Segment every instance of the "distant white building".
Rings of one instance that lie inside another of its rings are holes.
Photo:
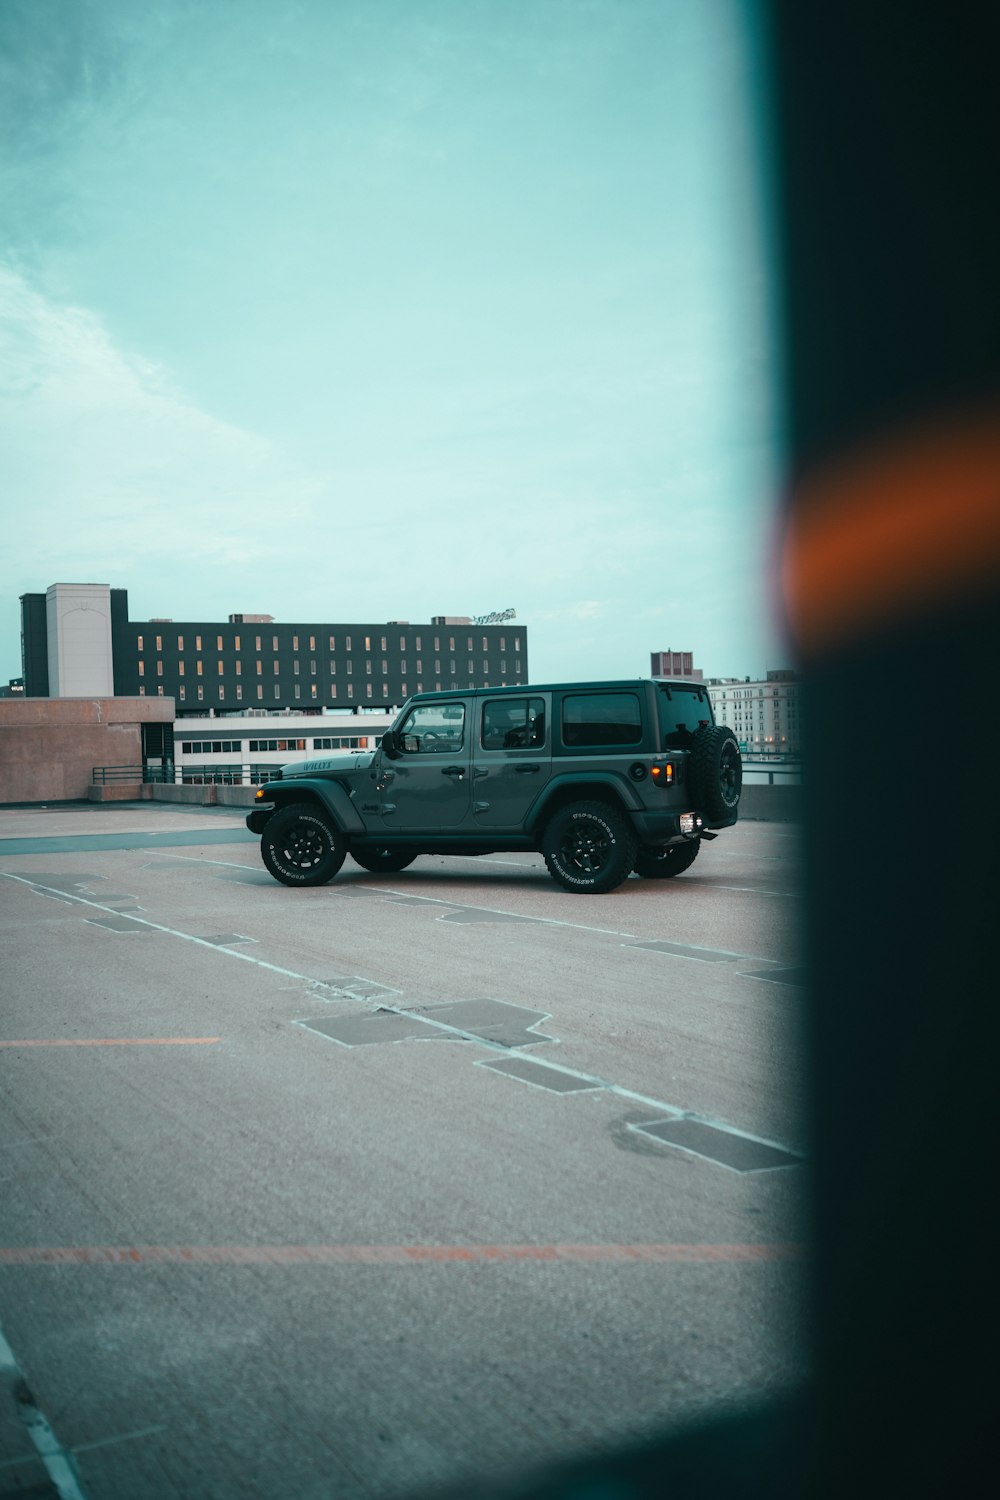
[[[193,784],[209,783],[258,784],[268,779],[276,768],[317,754],[372,750],[394,717],[394,711],[372,712],[330,712],[303,714],[290,711],[271,713],[251,712],[207,717],[187,716],[175,722],[172,758],[165,752],[163,761],[172,761],[174,782]]]
[[[800,680],[796,672],[782,669],[767,672],[765,680],[725,678],[708,678],[706,684],[716,721],[732,728],[743,752],[750,755],[801,755]]]

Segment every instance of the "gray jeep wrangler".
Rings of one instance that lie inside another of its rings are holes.
[[[518,850],[540,851],[554,880],[570,892],[605,893],[618,887],[634,871],[645,878],[670,878],[690,868],[704,840],[736,822],[742,781],[741,753],[732,730],[715,724],[707,689],[693,682],[656,679],[444,692],[410,698],[374,752],[336,754],[290,764],[259,789],[246,825],[261,836],[262,861],[277,880],[290,886],[315,886],[333,879],[347,856],[371,872],[398,872],[427,853],[475,855]]]

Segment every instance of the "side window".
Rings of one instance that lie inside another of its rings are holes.
[[[491,699],[484,703],[481,736],[482,747],[489,750],[535,748],[543,746],[545,738],[545,704],[543,698]]]
[[[562,744],[568,748],[626,746],[638,744],[642,738],[642,725],[639,698],[633,693],[569,694],[562,701]]]
[[[435,753],[454,753],[462,748],[464,733],[465,705],[452,703],[445,705],[430,704],[416,706],[401,725],[399,733],[399,748],[403,754],[412,755]]]

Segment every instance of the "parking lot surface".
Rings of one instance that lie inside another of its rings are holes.
[[[272,881],[238,810],[140,806],[0,809],[0,924],[6,951],[0,1050],[3,1210],[0,1232],[0,1492],[119,1497],[389,1496],[608,1446],[788,1389],[801,1379],[803,1085],[799,1057],[797,831],[788,825],[743,822],[705,847],[689,874],[586,898],[559,890],[536,855],[421,858],[406,872],[377,877],[348,862],[330,886],[294,891]]]

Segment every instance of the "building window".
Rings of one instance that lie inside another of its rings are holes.
[[[220,660],[217,665],[218,673],[219,676],[222,676],[224,672],[224,663]]]
[[[278,684],[275,684],[274,689],[274,697],[276,700],[280,698],[280,688]]]
[[[367,683],[366,688],[367,697],[371,698],[373,694],[372,683]]]
[[[181,701],[184,701],[186,694],[186,690],[185,686],[181,685],[179,689],[179,697]]]
[[[421,643],[421,637],[417,636],[415,639],[415,648],[417,652],[420,652],[422,648]]]
[[[405,637],[401,636],[400,639],[400,646],[399,648],[401,653],[405,652],[406,646]]]
[[[337,666],[335,661],[331,661],[329,664],[329,670],[331,677],[336,675]]]
[[[262,661],[258,659],[256,662],[256,674],[258,677],[262,675]]]
[[[223,638],[220,634],[217,637],[217,650],[221,652],[223,648]]]
[[[297,652],[299,648],[299,639],[297,635],[293,635],[293,651]]]
[[[310,665],[310,669],[311,675],[315,676],[317,669],[317,664],[315,660],[311,660]]]
[[[236,694],[237,700],[242,700],[242,685],[237,684],[236,689]]]
[[[239,635],[236,635],[234,639],[234,649],[238,652],[241,648],[241,639]]]
[[[484,635],[483,640],[483,651],[488,653],[489,645],[488,637]]]
[[[348,660],[346,664],[347,675],[352,675],[353,671],[353,664],[351,660]]]
[[[203,685],[199,684],[197,690],[197,694],[199,701],[203,700],[204,696],[204,690]]]
[[[297,683],[294,688],[294,695],[296,699],[299,699],[301,695],[301,688]]]
[[[258,684],[257,689],[257,699],[261,700],[263,696],[263,692],[262,685]]]
[[[137,648],[139,652],[142,652],[144,648],[143,645],[143,636],[139,635],[137,638]]]
[[[364,641],[364,647],[365,651],[370,651],[371,647],[371,640],[370,636],[365,636]]]
[[[184,638],[182,635],[178,635],[177,642],[177,646],[179,651],[184,651]]]
[[[299,676],[300,665],[297,659],[293,663],[293,672],[295,676]]]
[[[352,649],[352,642],[351,637],[349,634],[346,638],[346,650],[349,651]]]
[[[218,696],[220,700],[223,700],[225,696],[225,686],[220,684],[218,691]]]
[[[408,696],[407,685],[405,681],[401,685],[401,692],[404,699]]]
[[[182,661],[178,661],[178,675],[183,677],[185,673],[185,663]]]
[[[277,635],[272,636],[272,651],[277,652],[279,648],[279,641]]]
[[[407,670],[406,662],[404,658],[401,662],[400,667],[401,674],[405,675]]]
[[[158,652],[162,652],[162,638],[159,634],[155,637],[156,651]]]
[[[309,640],[309,647],[310,651],[315,651],[316,647],[316,639],[314,635],[310,635]]]
[[[139,692],[139,696],[145,696],[145,687],[140,685]]]
[[[434,637],[434,648],[435,652],[440,650],[440,637]]]
[[[366,675],[371,676],[372,664],[370,658],[366,658]]]
[[[315,683],[311,685],[311,695],[312,699],[316,699],[318,690]]]
[[[195,640],[195,648],[196,652],[201,652],[202,648],[202,639],[200,635],[196,635]]]
[[[520,637],[515,637],[515,652],[520,652],[521,648],[521,641]]]
[[[157,675],[162,678],[163,672],[163,664],[161,660],[158,660],[156,666],[157,664]]]
[[[138,674],[140,678],[144,676],[144,663],[141,659],[138,664]]]
[[[384,676],[388,674],[388,664],[387,660],[383,659],[382,664],[382,672]]]
[[[422,675],[422,661],[418,660],[416,664],[416,671],[418,676]]]
[[[348,698],[353,698],[353,684],[348,684],[347,690],[347,694]]]
[[[261,650],[261,638],[259,635],[255,637],[255,650],[260,653]]]
[[[335,651],[335,638],[332,634],[329,638],[329,649],[331,653]]]
[[[455,638],[450,636],[449,641],[449,650],[454,652],[455,648]]]

